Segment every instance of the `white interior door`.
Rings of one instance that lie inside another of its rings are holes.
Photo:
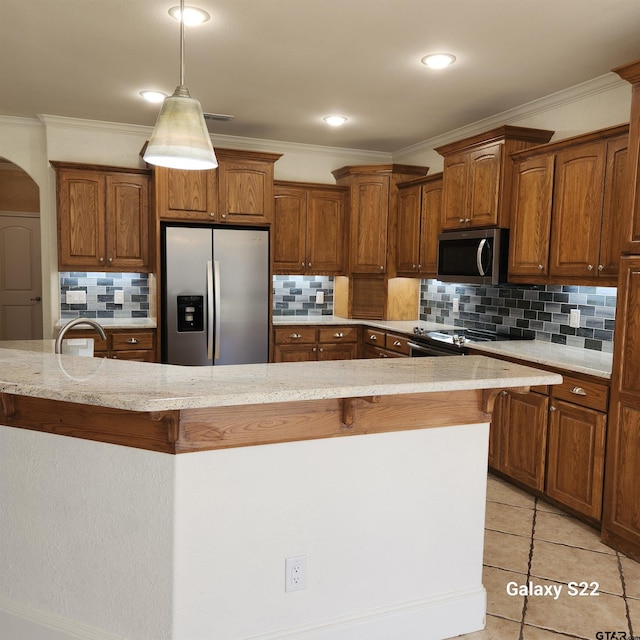
[[[0,215],[0,340],[39,339],[43,338],[42,309],[40,227],[40,218],[20,215]]]

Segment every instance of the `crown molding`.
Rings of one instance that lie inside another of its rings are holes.
[[[0,125],[15,126],[27,126],[40,128],[41,124],[37,118],[30,118],[14,116],[0,115]]]
[[[437,147],[478,134],[501,125],[510,124],[524,119],[613,89],[622,86],[629,86],[627,82],[620,79],[615,73],[608,73],[596,78],[562,90],[475,122],[396,151],[392,154],[395,161],[398,157],[432,150]]]
[[[46,128],[59,128],[82,129],[96,132],[117,133],[130,135],[147,136],[151,133],[152,128],[147,126],[113,122],[92,120],[45,114],[39,114],[38,118]]]

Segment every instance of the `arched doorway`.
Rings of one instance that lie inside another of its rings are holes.
[[[16,165],[0,156],[0,340],[43,339],[41,254],[40,233],[40,207],[39,188],[29,175]]]

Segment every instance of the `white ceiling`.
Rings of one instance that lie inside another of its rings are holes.
[[[207,112],[235,115],[233,122],[209,124],[211,133],[392,152],[610,72],[612,68],[640,58],[640,0],[186,0],[211,12],[212,21],[186,31],[186,84]],[[32,117],[44,114],[153,126],[159,107],[144,102],[137,92],[153,88],[172,93],[179,80],[179,25],[167,15],[178,0],[0,0],[0,115]],[[429,70],[419,62],[423,55],[440,51],[452,52],[458,59],[454,66],[440,73]],[[330,113],[344,114],[351,120],[341,128],[329,128],[321,118]]]

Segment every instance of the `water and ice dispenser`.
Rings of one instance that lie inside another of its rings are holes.
[[[204,315],[205,311],[204,304],[204,296],[199,296],[177,295],[177,322],[178,332],[199,332],[204,330]]]

